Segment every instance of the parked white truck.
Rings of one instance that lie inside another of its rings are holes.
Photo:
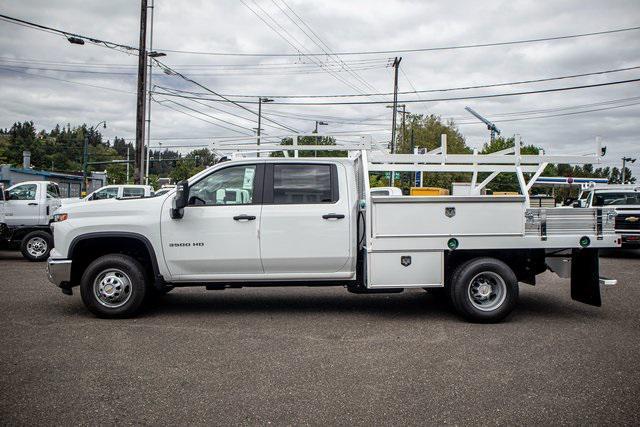
[[[123,184],[119,185],[108,185],[100,188],[82,198],[68,198],[62,199],[62,204],[65,205],[87,201],[92,201],[108,199],[125,199],[151,197],[154,195],[153,187],[146,185]]]
[[[600,284],[615,284],[615,280],[599,278],[598,249],[619,246],[619,238],[614,232],[615,210],[603,208],[583,209],[529,208],[525,172],[539,176],[547,163],[599,163],[601,150],[592,156],[560,156],[507,154],[483,155],[447,155],[444,138],[441,153],[420,155],[394,154],[373,150],[367,140],[353,146],[290,146],[287,153],[303,150],[351,150],[348,158],[235,157],[230,161],[217,164],[178,184],[177,189],[165,195],[143,200],[108,201],[70,205],[53,225],[56,245],[48,261],[48,279],[68,295],[76,285],[88,310],[101,317],[133,316],[151,296],[184,286],[204,286],[211,290],[249,286],[339,285],[359,294],[403,291],[408,288],[444,289],[457,312],[470,321],[497,322],[509,314],[518,302],[518,282],[535,284],[536,275],[550,268],[560,275],[571,278],[571,298],[595,306],[601,305]],[[425,172],[460,171],[473,172],[471,195],[427,197],[371,196],[368,181],[370,171],[417,171]],[[517,174],[523,194],[501,197],[480,195],[482,188],[500,172]],[[238,150],[283,150],[282,146],[264,144],[240,146]]]
[[[615,208],[618,213],[616,217],[615,228],[616,233],[621,237],[622,247],[629,248],[636,248],[640,247],[640,186],[632,184],[621,185],[609,184],[598,184],[590,183],[583,186],[575,206],[589,208],[606,207]]]
[[[31,261],[42,261],[46,260],[53,245],[53,237],[49,225],[53,218],[54,213],[61,205],[58,185],[50,181],[28,181],[14,185],[3,191],[0,200],[0,240],[10,244],[19,244],[21,252],[25,258]]]

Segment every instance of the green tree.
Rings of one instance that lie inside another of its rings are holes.
[[[321,137],[306,136],[298,138],[298,145],[324,145],[331,146],[336,145],[335,138],[331,137]],[[317,150],[319,151],[299,151],[298,157],[347,157],[347,151]],[[289,146],[293,145],[293,138],[285,138],[281,140],[281,145]],[[271,153],[271,157],[283,157],[284,155],[281,151]],[[294,150],[287,150],[289,157],[294,157]]]
[[[176,182],[187,179],[192,176],[204,169],[204,166],[196,166],[194,159],[186,158],[177,160],[175,168],[169,174],[172,180]]]

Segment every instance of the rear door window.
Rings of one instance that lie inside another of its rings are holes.
[[[128,187],[124,187],[123,190],[123,198],[132,197],[144,197],[144,190],[143,188],[139,188],[133,187],[135,188]]]
[[[327,164],[273,164],[272,183],[272,203],[277,204],[314,204],[333,203],[338,200],[337,174],[335,165]]]

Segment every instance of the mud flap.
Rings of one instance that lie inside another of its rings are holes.
[[[589,305],[600,307],[601,303],[599,269],[599,258],[597,249],[572,249],[571,280],[571,295],[572,299]]]

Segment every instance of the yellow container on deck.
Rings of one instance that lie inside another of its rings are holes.
[[[517,192],[511,192],[507,191],[505,192],[493,192],[493,194],[491,195],[498,196],[516,196],[520,194]]]
[[[447,189],[436,187],[410,187],[410,196],[436,196],[449,195],[449,190]]]

